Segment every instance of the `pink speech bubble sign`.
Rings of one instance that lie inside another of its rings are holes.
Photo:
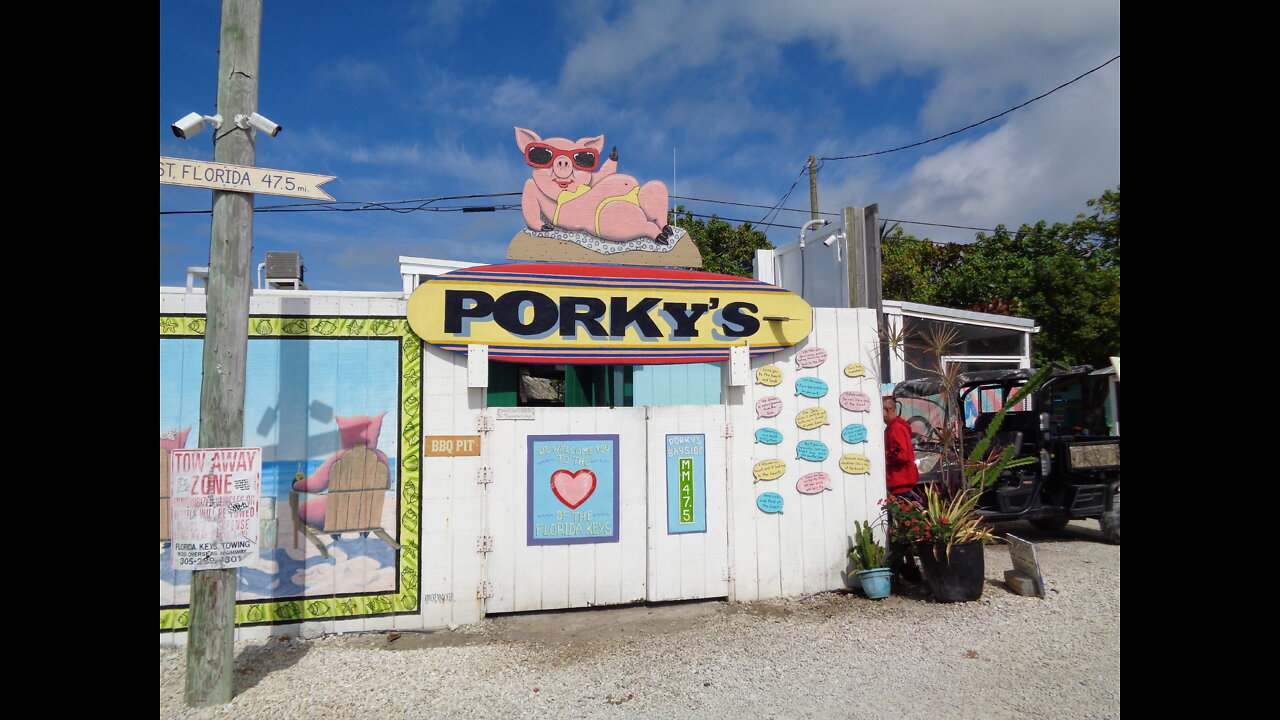
[[[806,368],[812,368],[820,365],[827,360],[827,352],[824,348],[811,347],[800,351],[796,357],[796,363],[799,367]]]
[[[851,411],[867,411],[871,405],[871,401],[870,396],[863,392],[857,391],[847,391],[841,393],[839,399],[839,404],[845,409]]]
[[[781,400],[776,396],[770,396],[761,398],[757,401],[755,406],[758,417],[768,418],[775,417],[781,412],[782,406]]]
[[[796,485],[797,491],[803,494],[818,494],[825,490],[832,490],[831,478],[829,474],[825,472],[813,472],[803,476],[798,480]]]

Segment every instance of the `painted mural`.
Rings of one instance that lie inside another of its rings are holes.
[[[700,253],[683,230],[668,224],[668,190],[660,180],[641,183],[634,177],[617,172],[619,155],[616,146],[603,158],[604,135],[574,140],[559,137],[543,138],[531,130],[515,127],[516,143],[531,174],[522,192],[522,211],[526,227],[512,242],[508,259],[556,260],[691,267],[701,267]]]
[[[263,448],[261,506],[261,548],[255,563],[238,571],[237,624],[254,624],[412,612],[417,606],[420,391],[420,345],[403,320],[375,318],[271,318],[250,318],[244,413],[244,445]],[[164,516],[168,490],[163,465],[165,451],[198,445],[204,318],[162,316],[160,348],[160,427],[162,455],[160,573],[161,632],[187,627],[191,572],[173,569]]]

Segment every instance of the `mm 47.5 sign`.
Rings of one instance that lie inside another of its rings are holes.
[[[160,156],[160,183],[165,184],[249,193],[323,200],[334,200],[319,187],[336,178],[331,176],[185,159]]]

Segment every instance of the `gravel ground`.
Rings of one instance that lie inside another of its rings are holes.
[[[1035,543],[1047,585],[1046,599],[1012,595],[1001,579],[1011,565],[1004,545],[986,548],[987,582],[979,602],[934,604],[924,590],[908,585],[884,601],[870,601],[859,594],[836,593],[752,603],[703,602],[496,617],[452,632],[333,635],[315,639],[281,638],[236,643],[235,698],[225,706],[195,709],[183,706],[184,648],[160,649],[160,718],[352,718],[726,718],[945,718],[949,720],[1023,718],[1120,718],[1120,548],[1102,543],[1095,522],[1075,522],[1061,532],[1046,535],[1021,522],[997,526]]]

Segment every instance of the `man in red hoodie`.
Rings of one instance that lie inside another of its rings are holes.
[[[895,496],[911,491],[919,480],[919,473],[916,466],[910,425],[898,415],[896,400],[891,396],[885,396],[882,404],[885,427],[886,480],[888,495]]]
[[[910,501],[917,502],[919,497],[912,491],[919,480],[919,472],[916,466],[910,425],[899,416],[895,399],[891,395],[882,399],[882,405],[885,429],[886,481],[889,498],[905,494]],[[894,574],[910,583],[920,583],[922,579],[910,546],[903,543],[893,543],[891,538],[890,547]]]

